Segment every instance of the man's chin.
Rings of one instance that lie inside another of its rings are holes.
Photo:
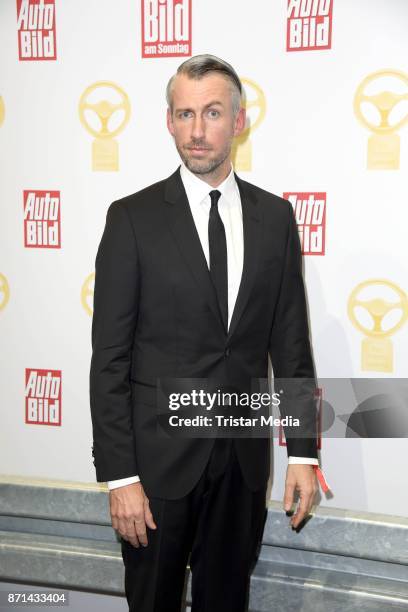
[[[219,163],[216,161],[201,160],[193,159],[185,159],[184,162],[186,166],[189,170],[195,174],[208,174],[218,167]]]

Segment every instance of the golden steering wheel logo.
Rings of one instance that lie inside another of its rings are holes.
[[[0,126],[3,124],[5,116],[5,107],[4,102],[2,97],[0,95]]]
[[[408,122],[408,74],[397,70],[381,70],[370,74],[359,84],[354,99],[354,111],[358,120],[373,133],[368,139],[367,160],[367,169],[399,169],[400,159],[400,137],[396,132]],[[392,90],[383,88],[391,86]]]
[[[393,348],[390,336],[396,333],[406,322],[408,315],[408,298],[404,291],[393,282],[383,279],[371,279],[358,284],[351,293],[348,302],[348,316],[355,327],[366,336],[362,342],[361,370],[366,371],[393,372]]]
[[[85,89],[79,101],[79,115],[81,122],[87,131],[95,137],[92,144],[92,171],[119,171],[119,147],[115,138],[124,128],[129,121],[131,108],[129,99],[124,90],[114,83],[109,81],[97,81]]]
[[[0,273],[0,311],[5,308],[9,300],[10,295],[10,291],[8,282],[6,278],[3,274]]]
[[[247,118],[246,125],[242,133],[238,136],[234,138],[232,149],[232,158],[235,171],[251,171],[252,167],[252,143],[250,139],[250,134],[257,129],[264,119],[266,112],[266,100],[264,92],[258,84],[247,78],[240,78],[244,88],[243,105],[247,112]]]
[[[88,315],[92,316],[93,312],[93,299],[94,291],[95,273],[92,273],[87,276],[81,288],[81,303],[84,309]]]

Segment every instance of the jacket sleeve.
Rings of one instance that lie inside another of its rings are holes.
[[[132,423],[132,408],[130,378],[131,355],[138,310],[139,286],[140,280],[136,240],[129,214],[122,202],[116,201],[108,207],[104,231],[96,254],[92,330],[92,354],[90,370],[90,403],[93,434],[93,453],[96,472],[96,480],[105,482],[138,474]]]
[[[269,349],[275,381],[275,391],[284,390],[280,407],[281,417],[287,414],[299,419],[300,427],[284,427],[288,456],[317,458],[317,420],[316,403],[313,396],[316,385],[312,354],[310,344],[305,292],[302,274],[302,259],[300,242],[292,205],[288,201],[288,223],[286,251],[279,295],[275,311],[269,342]]]

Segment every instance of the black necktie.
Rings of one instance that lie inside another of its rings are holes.
[[[209,193],[211,200],[211,207],[209,215],[208,233],[209,243],[210,273],[216,292],[222,316],[226,331],[228,328],[228,279],[227,256],[227,246],[224,226],[219,213],[217,204],[221,194],[218,190],[214,190]]]

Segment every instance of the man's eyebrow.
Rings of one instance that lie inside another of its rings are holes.
[[[215,105],[223,106],[223,103],[220,101],[215,100],[210,102],[204,106],[204,109],[206,109],[212,106],[217,106]],[[183,108],[176,108],[175,111],[176,112],[193,111],[194,109],[187,107]]]

